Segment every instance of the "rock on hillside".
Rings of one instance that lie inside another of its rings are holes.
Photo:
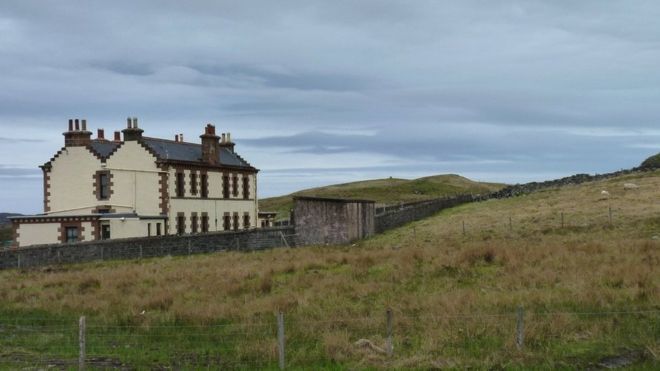
[[[660,153],[657,154],[648,158],[644,161],[642,163],[639,168],[646,169],[660,169]]]

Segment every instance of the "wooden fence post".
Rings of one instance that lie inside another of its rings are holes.
[[[564,214],[565,213],[561,212],[561,227],[563,230],[564,226]]]
[[[612,225],[612,208],[613,207],[609,206],[609,224]]]
[[[463,219],[462,224],[462,230],[464,236],[466,233],[465,221]]]
[[[524,342],[524,310],[522,306],[517,307],[517,312],[516,335],[516,344],[518,349],[520,350],[523,348]]]
[[[512,218],[513,217],[509,216],[509,230],[511,231],[513,230],[512,223]]]
[[[85,370],[86,346],[86,341],[85,337],[86,327],[86,320],[85,316],[81,316],[79,320],[79,370]]]
[[[386,312],[386,320],[387,332],[386,349],[387,355],[391,357],[393,354],[393,349],[392,328],[392,312],[391,308],[388,308]]]
[[[278,349],[279,367],[282,371],[285,367],[285,344],[284,323],[284,319],[283,312],[279,311],[277,315],[278,335]]]

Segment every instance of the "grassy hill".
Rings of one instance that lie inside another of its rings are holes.
[[[660,344],[660,171],[532,193],[526,196],[464,205],[349,246],[309,247],[245,253],[228,252],[213,255],[85,264],[41,270],[0,272],[0,325],[5,335],[0,338],[0,364],[34,364],[34,358],[53,364],[77,359],[77,315],[88,315],[90,356],[110,356],[104,361],[144,368],[277,368],[275,311],[285,311],[288,364],[294,368],[335,369],[391,368],[408,369],[454,368],[503,369],[589,369],[605,362],[632,359],[637,369],[657,369]],[[521,304],[525,309],[525,346],[520,350],[515,347],[516,309]],[[391,358],[382,353],[386,337],[385,310],[392,307],[394,354]],[[623,183],[636,183],[640,188],[625,191]],[[611,193],[610,199],[601,199],[602,189]]]
[[[258,200],[260,210],[278,212],[277,219],[286,219],[293,204],[293,196],[309,196],[342,198],[369,199],[381,204],[391,204],[424,200],[462,193],[486,193],[503,188],[503,184],[476,182],[458,175],[449,174],[421,178],[412,180],[395,178],[361,181],[303,190],[289,195]]]

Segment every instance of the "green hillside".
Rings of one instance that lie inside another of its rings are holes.
[[[642,163],[639,167],[646,169],[659,169],[660,167],[660,153],[657,154],[648,158],[644,161]]]
[[[623,365],[636,370],[659,369],[660,348],[660,175],[658,171],[544,190],[520,197],[466,204],[349,246],[317,246],[124,261],[99,262],[48,268],[0,271],[0,369],[39,369],[54,365],[75,369],[78,351],[78,316],[87,315],[89,354],[99,369],[277,369],[277,327],[274,313],[285,312],[287,369],[343,370],[372,369],[498,369],[514,370],[599,369]],[[386,308],[393,310],[393,355],[386,355]],[[516,307],[524,307],[524,347],[516,347]],[[623,187],[627,183],[635,183],[638,188]],[[603,199],[602,190],[611,195]]]
[[[373,200],[380,204],[393,204],[404,202],[418,201],[465,193],[486,193],[503,188],[503,184],[476,182],[458,175],[449,174],[426,177],[412,180],[394,178],[370,180],[347,183],[304,190],[284,196],[263,199],[258,202],[260,210],[278,212],[277,219],[286,219],[293,204],[293,196],[308,196],[342,198],[365,199]]]

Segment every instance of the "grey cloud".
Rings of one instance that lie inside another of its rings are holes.
[[[28,138],[14,128],[30,129],[50,142],[34,143],[32,156],[18,156],[15,168],[38,166],[35,156],[47,160],[57,149],[49,143],[60,137],[69,117],[86,117],[91,125],[113,130],[122,127],[125,115],[138,116],[149,135],[198,134],[202,123],[211,121],[238,137],[241,154],[251,161],[263,149],[281,153],[280,157],[263,156],[255,166],[266,170],[280,167],[285,157],[323,156],[323,168],[343,165],[348,153],[370,158],[376,168],[389,160],[419,164],[429,172],[443,171],[479,174],[534,174],[564,174],[574,171],[605,171],[634,165],[657,149],[658,136],[648,134],[660,126],[660,72],[657,67],[660,60],[660,5],[652,2],[552,1],[451,2],[427,0],[410,2],[382,0],[292,1],[197,1],[192,4],[175,1],[120,1],[107,2],[69,1],[56,5],[27,0],[5,0],[0,5],[0,124],[4,156],[15,137]],[[276,189],[295,190],[299,185],[292,181]],[[623,132],[627,135],[596,135],[589,132]],[[260,190],[274,185],[266,176]]]

